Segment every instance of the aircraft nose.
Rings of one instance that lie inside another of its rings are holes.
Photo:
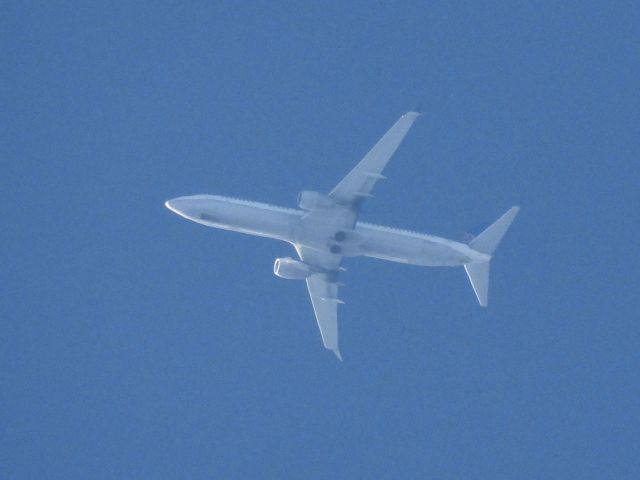
[[[179,197],[177,198],[171,199],[165,202],[165,207],[177,214],[181,215],[185,213],[184,212],[186,205],[186,199],[183,197]]]
[[[164,205],[165,205],[166,208],[175,212],[176,210],[176,200],[174,199],[170,200],[167,200]]]
[[[213,216],[214,205],[211,204],[216,201],[212,196],[200,195],[190,195],[171,199],[165,202],[166,207],[173,212],[189,220],[198,221],[204,218],[203,215]]]

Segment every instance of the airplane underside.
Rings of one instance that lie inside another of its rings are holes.
[[[251,201],[214,195],[195,195],[168,200],[165,205],[180,216],[207,226],[285,241],[295,246],[299,260],[288,257],[276,259],[273,270],[277,276],[288,279],[305,280],[325,347],[341,358],[338,341],[337,307],[342,301],[338,296],[343,257],[365,256],[399,263],[424,266],[464,266],[479,303],[485,307],[488,303],[489,264],[494,251],[518,212],[519,207],[513,207],[483,232],[467,244],[425,234],[357,221],[361,203],[370,196],[376,182],[385,178],[381,173],[413,123],[420,115],[415,112],[409,112],[401,117],[345,178],[328,194],[310,191],[302,191],[298,198],[298,210]]]

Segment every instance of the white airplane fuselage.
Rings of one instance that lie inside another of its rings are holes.
[[[492,257],[471,248],[466,244],[430,235],[357,221],[355,213],[348,208],[337,205],[327,209],[326,222],[316,214],[311,221],[307,221],[304,210],[274,206],[262,203],[214,195],[192,195],[173,199],[166,202],[168,208],[183,217],[206,226],[285,241],[291,244],[334,253],[347,257],[362,256],[406,264],[425,266],[454,266],[487,261]],[[332,225],[333,219],[348,217],[353,213],[352,229]]]

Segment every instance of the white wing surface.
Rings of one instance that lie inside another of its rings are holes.
[[[314,235],[321,239],[325,233],[328,241],[335,232],[339,230],[352,228],[356,220],[360,203],[363,199],[371,196],[371,191],[377,181],[384,178],[382,171],[408,132],[413,123],[420,114],[416,112],[408,112],[397,121],[354,168],[328,195],[343,208],[320,209],[307,212],[302,219],[305,223],[313,226]],[[308,246],[296,245],[296,249],[302,261],[309,265],[317,272],[306,279],[307,286],[325,348],[333,351],[338,358],[342,360],[338,343],[338,327],[337,314],[338,304],[343,302],[338,299],[338,274],[342,257],[339,249],[333,254],[328,247],[312,248]],[[316,247],[324,244],[319,241]]]
[[[338,284],[329,282],[324,274],[315,274],[306,279],[307,286],[325,348],[332,350],[337,357],[342,360],[338,343],[338,333],[337,310],[338,303],[343,303],[337,298]]]
[[[321,251],[302,246],[296,244],[296,249],[301,260],[315,268],[326,273],[317,273],[307,278],[306,282],[318,325],[325,348],[332,350],[337,357],[342,360],[339,349],[338,336],[337,305],[344,302],[338,299],[338,286],[337,277],[340,267],[342,256],[325,251]]]
[[[384,168],[408,132],[414,122],[420,114],[416,112],[408,112],[401,117],[386,133],[342,181],[330,192],[329,196],[342,204],[349,205],[356,204],[363,199],[371,196],[371,191],[378,180],[386,178],[381,174]]]

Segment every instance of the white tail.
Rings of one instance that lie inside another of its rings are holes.
[[[469,242],[469,246],[475,250],[488,255],[492,255],[519,211],[519,207],[516,206],[511,208],[496,221],[475,238]],[[464,266],[477,298],[480,306],[488,306],[489,277],[490,271],[490,260],[487,261],[467,264]]]

